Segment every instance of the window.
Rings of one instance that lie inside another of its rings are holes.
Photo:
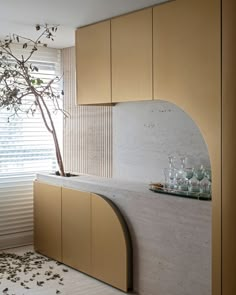
[[[46,129],[39,113],[35,113],[34,116],[23,114],[18,116],[12,117],[8,120],[10,113],[5,110],[1,110],[0,113],[0,247],[14,246],[11,242],[16,234],[23,237],[18,239],[22,245],[32,240],[33,220],[33,192],[32,182],[35,177],[35,172],[46,171],[55,171],[57,168],[54,145],[51,135]],[[39,69],[38,76],[42,79],[49,79],[60,74],[60,50],[45,48],[41,48],[43,50],[33,56],[33,62]],[[59,140],[62,140],[62,114],[57,114],[54,118],[55,123]],[[21,52],[21,46],[17,46],[15,50]]]

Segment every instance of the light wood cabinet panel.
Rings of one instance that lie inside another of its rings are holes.
[[[111,82],[110,37],[110,20],[98,23],[77,29],[76,34],[76,63],[77,85],[77,98],[78,104],[111,103]]]
[[[117,211],[109,201],[95,194],[91,194],[92,196],[91,212],[92,216],[92,242],[91,246],[92,264],[92,276],[93,276],[126,292],[130,287],[131,278],[129,277],[130,273],[130,264],[129,258],[131,249],[129,249],[128,238],[124,224]]]
[[[154,75],[153,79],[154,83],[154,99],[166,100],[175,104],[184,110],[195,122],[201,131],[209,150],[213,178],[212,179],[212,234],[212,278],[213,282],[212,287],[212,294],[216,295],[221,294],[221,257],[222,253],[221,242],[221,229],[222,175],[222,144],[221,121],[222,117],[221,108],[222,101],[221,92],[221,0],[177,0],[157,6],[153,7],[153,41]]]
[[[118,209],[107,199],[101,196],[86,192],[51,185],[35,181],[34,186],[35,220],[35,250],[45,255],[61,262],[96,278],[124,291],[127,291],[132,288],[132,256],[131,241],[126,224]]]
[[[111,20],[111,32],[112,40],[111,38],[112,61],[112,102],[147,100],[152,99],[152,9],[148,8],[137,12],[115,18]]]
[[[81,271],[86,273],[90,273],[91,257],[90,247],[91,241],[91,215],[90,211],[91,207],[90,203],[91,203],[90,193],[64,188],[62,188],[62,252],[62,261],[66,264]]]
[[[222,172],[222,245],[222,295],[227,295],[236,294],[236,282],[235,278],[236,260],[236,205],[235,182],[236,144],[235,132],[236,128],[236,117],[235,113],[236,109],[236,88],[235,84],[236,70],[236,60],[235,56],[236,52],[236,20],[235,16],[236,10],[236,0],[224,0],[222,8],[222,69],[222,139],[223,143]]]
[[[220,69],[219,67],[220,47],[219,32],[220,34],[219,13],[217,1],[193,0],[179,0],[153,7],[153,36],[154,90],[154,98],[166,100],[173,102],[179,105],[186,104],[190,104],[194,101],[199,101],[199,107],[203,109],[206,108],[207,100],[211,103],[219,97],[220,93]]]
[[[56,260],[61,261],[61,187],[46,184],[35,181],[34,184],[34,242],[35,250],[43,254]]]

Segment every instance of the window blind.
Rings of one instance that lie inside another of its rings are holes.
[[[36,172],[45,171],[55,171],[57,168],[55,155],[55,151],[51,135],[45,127],[38,111],[33,116],[22,113],[17,116],[8,118],[11,114],[4,109],[0,111],[0,249],[25,244],[32,242],[33,232],[33,181]],[[45,81],[60,75],[60,50],[44,47],[33,55],[31,62],[39,68],[38,77]],[[54,115],[54,120],[57,130],[59,141],[62,141],[62,115],[59,113]],[[14,49],[20,57],[22,53],[22,46],[16,45]],[[27,96],[25,101],[27,104]]]

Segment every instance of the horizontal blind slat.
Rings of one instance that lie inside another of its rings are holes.
[[[0,236],[7,236],[7,235],[19,233],[28,231],[32,231],[33,229],[33,224],[29,224],[31,225],[24,225],[14,226],[10,227],[10,226],[6,228],[0,228]]]
[[[34,118],[28,115],[20,114],[19,117],[11,117],[8,124],[8,118],[11,113],[4,109],[0,111],[0,237],[8,236],[13,234],[29,232],[33,231],[33,181],[35,178],[35,172],[56,170],[56,164],[55,151],[52,138],[46,129],[39,113],[35,113]],[[36,51],[31,60],[32,63],[39,68],[39,72],[34,75],[35,78],[42,78],[46,83],[56,76],[60,76],[60,50],[48,48]],[[58,130],[59,139],[61,142],[62,126],[62,114],[59,116],[53,115],[55,125]],[[13,49],[21,57],[22,51],[22,45],[16,44]],[[30,105],[33,98],[29,96],[24,101],[25,105]],[[49,108],[53,109],[53,103],[48,101]],[[26,48],[23,52],[30,52],[30,48]],[[55,85],[57,89],[61,86]]]

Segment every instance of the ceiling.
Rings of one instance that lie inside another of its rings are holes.
[[[82,26],[125,13],[166,1],[167,0],[39,0],[0,0],[1,15],[0,22],[0,39],[4,38],[6,35],[14,33],[17,34],[32,38],[38,36],[34,26],[37,24],[59,25],[59,27],[53,43],[48,43],[48,46],[58,48],[62,48],[69,47],[74,45],[74,32],[76,28]]]

